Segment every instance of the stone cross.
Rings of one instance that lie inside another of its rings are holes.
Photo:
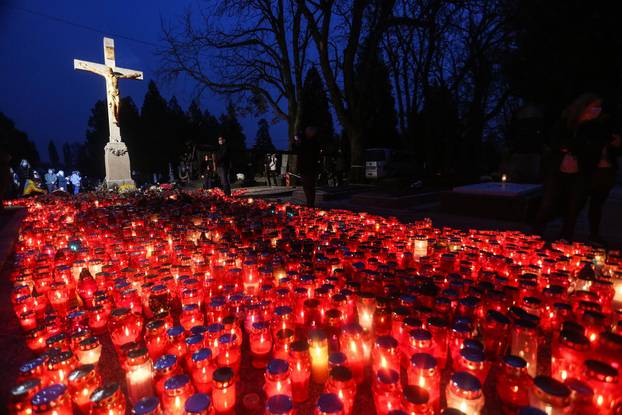
[[[118,84],[118,79],[134,79],[143,80],[143,73],[139,71],[117,67],[115,61],[115,55],[114,40],[110,38],[104,38],[104,64],[97,63],[74,59],[74,69],[89,71],[104,77],[106,81],[106,85],[110,142],[122,142],[119,125],[119,114],[120,98]]]

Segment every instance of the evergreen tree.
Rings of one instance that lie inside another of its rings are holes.
[[[257,157],[262,157],[270,153],[274,153],[276,149],[272,142],[269,129],[269,125],[266,119],[261,118],[258,123],[258,128],[254,145],[253,150]]]
[[[122,98],[120,108],[119,119],[121,135],[122,139],[127,145],[130,158],[130,163],[132,170],[142,172],[145,168],[145,166],[148,162],[145,157],[142,145],[144,145],[142,138],[142,134],[141,121],[138,109],[132,98],[130,96]]]
[[[16,128],[14,122],[5,115],[0,112],[0,143],[7,152],[12,158],[12,164],[17,165],[23,159],[28,160],[32,165],[39,162],[39,155],[35,145],[30,139],[29,141],[27,134]]]
[[[363,126],[363,145],[366,147],[397,147],[399,144],[397,129],[397,117],[395,109],[395,100],[392,93],[392,85],[390,81],[388,69],[381,55],[379,53],[373,63],[372,81],[364,84],[357,79],[358,84],[357,87],[359,97],[357,101],[360,107],[362,117],[361,122]]]
[[[332,117],[326,91],[321,77],[315,66],[312,66],[307,72],[303,85],[302,98],[302,104],[301,125],[303,129],[309,126],[314,126],[319,129],[321,139],[326,140],[332,140],[334,135],[334,130]]]
[[[64,143],[62,147],[64,168],[67,170],[73,169],[74,165],[74,158],[71,147],[69,143]]]
[[[59,161],[59,156],[55,143],[51,140],[50,139],[48,146],[48,153],[50,165],[53,167],[58,167],[59,165],[60,159]]]
[[[149,174],[156,172],[166,176],[168,172],[168,162],[176,162],[169,151],[170,143],[170,125],[168,121],[168,107],[166,102],[159,91],[154,81],[150,81],[148,87],[141,110],[141,117],[142,133],[139,140],[140,146],[140,152],[143,152],[145,157],[145,173]]]
[[[231,157],[231,166],[233,170],[233,173],[246,172],[248,167],[248,161],[246,153],[246,147],[245,143],[246,139],[242,127],[237,118],[236,110],[232,103],[229,103],[225,113],[220,116],[219,135],[226,138]]]
[[[91,115],[88,121],[88,128],[86,132],[86,141],[83,150],[79,156],[78,167],[83,174],[101,178],[105,177],[104,156],[104,148],[109,139],[108,113],[106,101],[99,99],[91,110]]]
[[[175,96],[173,96],[168,103],[168,120],[169,126],[168,128],[171,134],[170,139],[170,150],[176,163],[186,151],[186,142],[189,142],[189,123]]]

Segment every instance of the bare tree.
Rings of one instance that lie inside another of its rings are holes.
[[[336,114],[349,139],[351,163],[351,179],[356,180],[362,178],[364,170],[363,143],[364,115],[360,98],[360,89],[369,84],[373,74],[373,63],[377,58],[385,32],[394,26],[418,26],[422,24],[417,18],[409,14],[395,14],[397,0],[384,0],[380,1],[366,0],[321,0],[315,1],[297,0],[303,12],[318,54],[319,64]]]
[[[309,36],[302,12],[296,0],[209,0],[202,9],[188,11],[176,25],[163,25],[164,36],[167,46],[161,53],[164,74],[172,78],[184,73],[198,83],[200,92],[207,89],[217,93],[237,97],[239,103],[244,103],[246,110],[259,115],[269,110],[279,119],[287,122],[290,144],[294,134],[300,127],[302,85],[307,59],[306,55]]]

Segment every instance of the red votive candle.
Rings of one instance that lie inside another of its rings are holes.
[[[524,359],[517,356],[508,355],[503,358],[500,369],[497,375],[495,386],[498,398],[501,401],[503,413],[508,415],[515,414],[521,408],[529,405],[529,397],[528,393],[531,386],[531,379],[527,372],[527,365]]]
[[[437,361],[431,354],[425,353],[417,353],[412,355],[407,371],[407,381],[408,385],[417,386],[427,390],[429,395],[428,405],[436,411],[440,408],[440,371],[437,365]]]
[[[392,369],[399,372],[400,364],[400,353],[397,340],[391,336],[386,335],[384,336],[378,336],[374,343],[374,347],[372,351],[372,369],[374,373],[381,368],[388,369]]]
[[[333,393],[322,393],[319,397],[315,407],[314,415],[343,415],[343,404],[337,395]]]
[[[253,322],[252,324],[249,336],[249,342],[252,359],[251,358],[251,363],[254,368],[265,368],[269,360],[272,348],[272,338],[268,323],[263,321]]]
[[[164,394],[162,398],[163,410],[168,415],[184,415],[184,405],[187,399],[194,394],[194,388],[189,376],[185,374],[178,374],[168,379],[164,384]]]
[[[79,367],[71,372],[68,377],[69,388],[72,400],[79,407],[81,414],[88,414],[91,406],[90,396],[96,389],[102,386],[101,376],[97,372],[95,366],[91,364],[87,364]]]
[[[213,374],[213,383],[212,398],[215,411],[219,414],[227,414],[232,412],[234,408],[236,400],[236,388],[234,380],[234,372],[232,368],[226,367],[222,367],[215,370]]]
[[[149,321],[145,326],[145,343],[151,357],[154,361],[164,354],[167,348],[167,341],[165,321],[160,319]]]
[[[32,408],[32,413],[46,415],[73,415],[71,399],[70,399],[67,386],[63,384],[53,384],[39,390],[32,398],[31,402]]]
[[[291,397],[286,395],[277,395],[269,397],[266,401],[265,415],[293,415],[294,413],[293,403]]]
[[[289,352],[289,363],[291,368],[292,398],[294,403],[300,403],[306,401],[308,398],[309,385],[311,374],[311,360],[309,352],[309,346],[307,342],[300,340],[292,343]]]
[[[329,393],[333,393],[337,395],[343,404],[343,415],[351,415],[357,388],[352,376],[352,372],[345,366],[336,366],[330,370],[329,376],[325,386],[325,392]]]
[[[267,398],[277,395],[283,395],[292,396],[292,383],[290,377],[290,368],[287,361],[280,359],[273,359],[268,365],[264,374],[265,378],[264,390]]]
[[[128,353],[126,361],[126,380],[128,397],[131,403],[136,404],[142,398],[154,395],[153,372],[153,367],[151,359],[146,348],[142,347]]]
[[[117,383],[110,383],[95,390],[90,396],[91,406],[91,410],[90,415],[125,415],[126,409],[125,397]]]
[[[213,363],[211,350],[207,348],[203,348],[192,354],[191,374],[193,383],[198,391],[202,393],[208,393],[211,391],[212,377],[215,367],[214,363]]]
[[[377,414],[386,415],[392,410],[400,408],[402,395],[402,391],[399,380],[399,372],[392,369],[384,369],[382,368],[375,372],[375,377],[372,386],[372,391]]]

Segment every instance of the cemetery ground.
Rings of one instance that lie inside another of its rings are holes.
[[[392,203],[387,202],[390,198],[380,187],[368,186],[350,186],[339,189],[318,189],[319,200],[317,204],[319,209],[345,209],[353,211],[395,217],[404,222],[410,222],[427,217],[431,218],[435,227],[445,226],[462,229],[516,230],[529,232],[531,226],[528,221],[512,221],[464,215],[443,211],[440,202],[440,192],[410,192],[395,196]],[[15,384],[20,364],[35,356],[27,347],[16,317],[12,309],[10,298],[11,283],[8,277],[13,243],[17,235],[20,221],[24,214],[20,209],[6,212],[0,217],[0,267],[0,313],[4,316],[0,321],[0,365],[3,369],[4,376],[0,377],[0,408],[5,408],[11,387]],[[610,247],[622,248],[622,185],[617,185],[612,192],[604,208],[602,235],[610,243]],[[238,197],[264,198],[282,202],[304,203],[300,187],[276,187],[258,186],[250,188],[242,188]],[[112,362],[103,369],[103,378],[118,378],[122,372],[114,355],[113,347],[107,336],[103,346],[102,360]],[[364,398],[357,398],[354,413],[364,414],[373,413],[373,405],[369,385],[363,385],[358,393]],[[240,391],[240,400],[252,407],[260,404],[258,396],[261,392],[261,387],[247,386]],[[581,213],[577,226],[576,237],[578,241],[586,241],[588,232],[585,208]],[[561,229],[560,220],[549,223],[546,237],[553,237]],[[263,372],[251,369],[251,381],[246,385],[261,385]],[[260,405],[253,410],[244,409],[244,413],[262,413]],[[304,407],[300,413],[311,413],[311,403]],[[484,388],[492,387],[488,381]],[[243,362],[243,366],[249,366],[249,362]],[[496,404],[490,403],[493,409]]]

